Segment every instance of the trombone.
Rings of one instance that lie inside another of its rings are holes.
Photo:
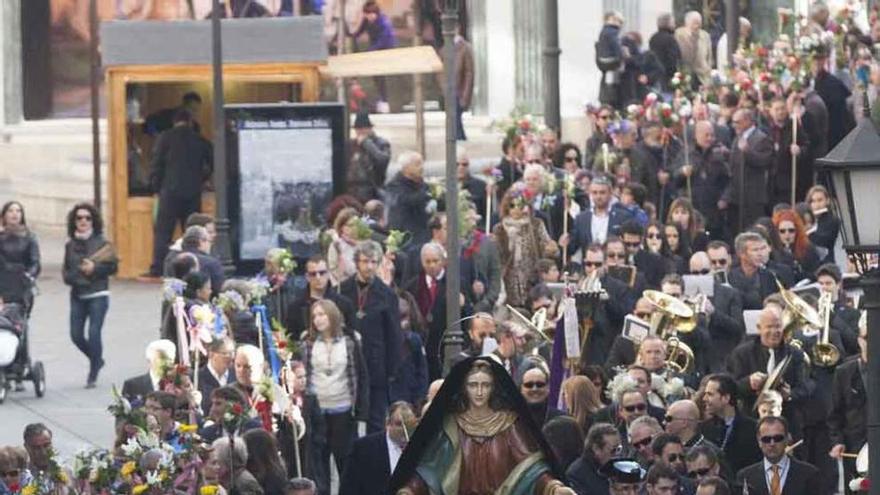
[[[819,300],[819,313],[821,316],[823,325],[817,343],[813,346],[812,353],[812,362],[821,367],[834,367],[840,360],[841,355],[839,350],[835,345],[830,343],[830,321],[833,302],[831,293],[823,292]]]

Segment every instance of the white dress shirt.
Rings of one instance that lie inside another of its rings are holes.
[[[593,243],[604,244],[607,238],[610,216],[610,209],[606,211],[604,215],[597,215],[595,211],[592,212],[591,217],[591,237]]]
[[[390,472],[393,473],[402,455],[402,451],[398,445],[394,442],[386,432],[385,437],[388,450],[389,460]]]
[[[209,372],[215,379],[218,383],[220,387],[226,386],[228,381],[227,376],[228,378],[228,371],[221,374],[218,374],[208,362],[207,366],[206,366]]]
[[[780,470],[779,469],[780,483],[780,493],[783,491],[791,463],[789,458],[786,454],[778,463]],[[770,491],[773,473],[772,468],[773,464],[765,457],[763,463],[768,491]]]

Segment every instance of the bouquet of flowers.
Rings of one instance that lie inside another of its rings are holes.
[[[529,190],[522,182],[517,182],[512,185],[508,191],[511,198],[511,206],[518,208],[530,207],[534,198],[534,193]]]
[[[177,297],[182,297],[186,284],[183,280],[171,277],[163,278],[163,283],[162,300],[169,303],[173,302]]]
[[[498,121],[493,121],[492,128],[504,133],[506,137],[512,140],[516,135],[527,136],[542,132],[546,127],[538,122],[531,113],[526,113],[520,106],[511,111],[509,116]]]
[[[409,232],[397,230],[391,230],[385,240],[386,250],[388,252],[398,252],[407,244],[411,236]]]
[[[227,290],[220,293],[215,299],[214,304],[226,313],[233,313],[246,310],[247,306],[246,302],[239,292],[234,290]]]
[[[446,189],[444,177],[431,177],[424,180],[428,190],[429,196],[434,200],[439,201],[444,198]]]

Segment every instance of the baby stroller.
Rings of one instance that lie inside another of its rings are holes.
[[[0,405],[4,402],[14,382],[32,381],[37,398],[43,398],[46,389],[45,374],[43,363],[39,361],[32,362],[29,352],[28,331],[28,319],[33,302],[30,281],[23,273],[0,269]]]

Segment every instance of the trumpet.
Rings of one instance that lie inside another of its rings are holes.
[[[833,302],[831,293],[823,292],[819,300],[819,313],[822,319],[822,324],[821,331],[818,342],[813,346],[812,353],[812,362],[821,367],[833,367],[839,362],[841,354],[839,350],[835,345],[830,343],[830,320]]]

